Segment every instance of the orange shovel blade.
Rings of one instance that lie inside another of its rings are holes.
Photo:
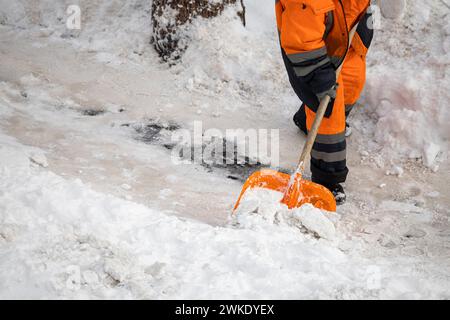
[[[234,209],[235,211],[238,207],[245,193],[248,189],[263,188],[272,190],[283,193],[285,197],[280,201],[285,204],[291,209],[300,207],[304,204],[308,203],[311,204],[317,208],[329,211],[336,211],[336,202],[332,193],[325,187],[307,180],[303,180],[301,174],[297,174],[292,178],[294,179],[291,185],[291,175],[272,170],[263,170],[253,174],[245,183]]]

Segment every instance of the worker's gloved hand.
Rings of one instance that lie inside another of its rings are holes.
[[[327,94],[332,98],[329,104],[325,113],[325,117],[329,118],[332,113],[334,104],[334,100],[336,97],[337,84],[336,81],[336,72],[334,68],[330,62],[324,65],[317,68],[308,74],[304,76],[299,76],[298,79],[305,91],[309,91],[310,92],[308,101],[304,101],[310,109],[311,109],[316,113],[321,101]]]

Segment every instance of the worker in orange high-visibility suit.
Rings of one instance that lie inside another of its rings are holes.
[[[312,180],[327,187],[335,195],[338,205],[346,201],[346,195],[341,184],[345,182],[349,171],[346,164],[346,130],[349,134],[346,122],[346,118],[359,98],[364,85],[366,64],[365,59],[374,32],[368,24],[370,20],[369,6],[371,0],[275,0],[276,15],[282,53],[291,85],[303,104],[294,117],[294,122],[306,133],[311,128],[321,99],[329,94],[332,98],[318,133],[311,155],[311,164]],[[359,22],[357,32],[348,50],[349,32]],[[336,71],[343,62],[344,65],[340,76],[336,84]]]

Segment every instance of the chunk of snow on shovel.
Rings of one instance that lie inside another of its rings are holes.
[[[47,159],[45,155],[41,153],[32,153],[29,158],[30,158],[31,162],[32,162],[44,168],[46,168],[49,166],[48,163]]]
[[[316,234],[318,237],[329,240],[333,240],[336,234],[336,230],[334,224],[324,215],[322,211],[309,204],[305,204],[301,208],[293,210],[293,218],[297,220],[309,231]]]

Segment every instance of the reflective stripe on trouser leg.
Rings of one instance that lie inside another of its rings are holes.
[[[340,141],[332,144],[319,143],[317,138],[311,154],[312,158],[318,161],[321,160],[327,163],[331,163],[342,162],[346,161],[346,146],[345,133],[334,136],[337,138],[343,138]]]
[[[323,185],[330,186],[339,183],[345,182],[348,171],[346,164],[346,143],[345,132],[344,132],[333,135],[319,135],[315,141],[311,155],[311,168],[313,181]]]
[[[326,186],[330,186],[339,183],[345,182],[348,172],[346,163],[345,115],[344,94],[344,89],[341,84],[338,88],[332,114],[329,118],[324,118],[320,127],[319,132],[313,147],[311,154],[311,161],[312,181]],[[310,130],[316,114],[310,109],[306,108],[308,130]],[[342,83],[341,77],[338,83]]]

